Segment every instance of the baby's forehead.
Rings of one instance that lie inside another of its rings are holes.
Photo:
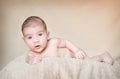
[[[34,28],[44,29],[45,31],[45,29],[44,25],[37,23],[31,22],[27,24],[25,28],[24,26],[24,29],[28,29],[29,27],[29,29]]]
[[[31,24],[28,26],[24,27],[23,31],[23,35],[24,34],[28,33],[26,34],[32,33],[30,34],[35,33],[46,31],[44,27],[45,26]]]

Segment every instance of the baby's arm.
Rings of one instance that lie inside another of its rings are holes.
[[[71,52],[72,52],[73,55],[77,58],[83,59],[87,57],[86,53],[81,49],[72,44],[70,41],[61,39],[58,39],[58,47],[62,48],[66,48]]]

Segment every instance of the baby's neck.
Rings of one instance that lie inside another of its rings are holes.
[[[42,56],[42,54],[43,53],[39,52],[30,51],[30,53],[36,56]]]

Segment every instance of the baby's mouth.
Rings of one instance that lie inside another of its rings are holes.
[[[39,49],[40,47],[40,45],[36,45],[35,48]]]

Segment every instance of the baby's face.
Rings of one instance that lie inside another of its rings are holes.
[[[34,24],[33,28],[32,26],[28,27],[25,27],[23,31],[23,35],[24,37],[23,38],[25,42],[30,49],[32,51],[38,53],[40,53],[46,48],[48,40],[49,35],[47,31],[45,30],[43,26],[39,25],[35,24],[37,25]]]

